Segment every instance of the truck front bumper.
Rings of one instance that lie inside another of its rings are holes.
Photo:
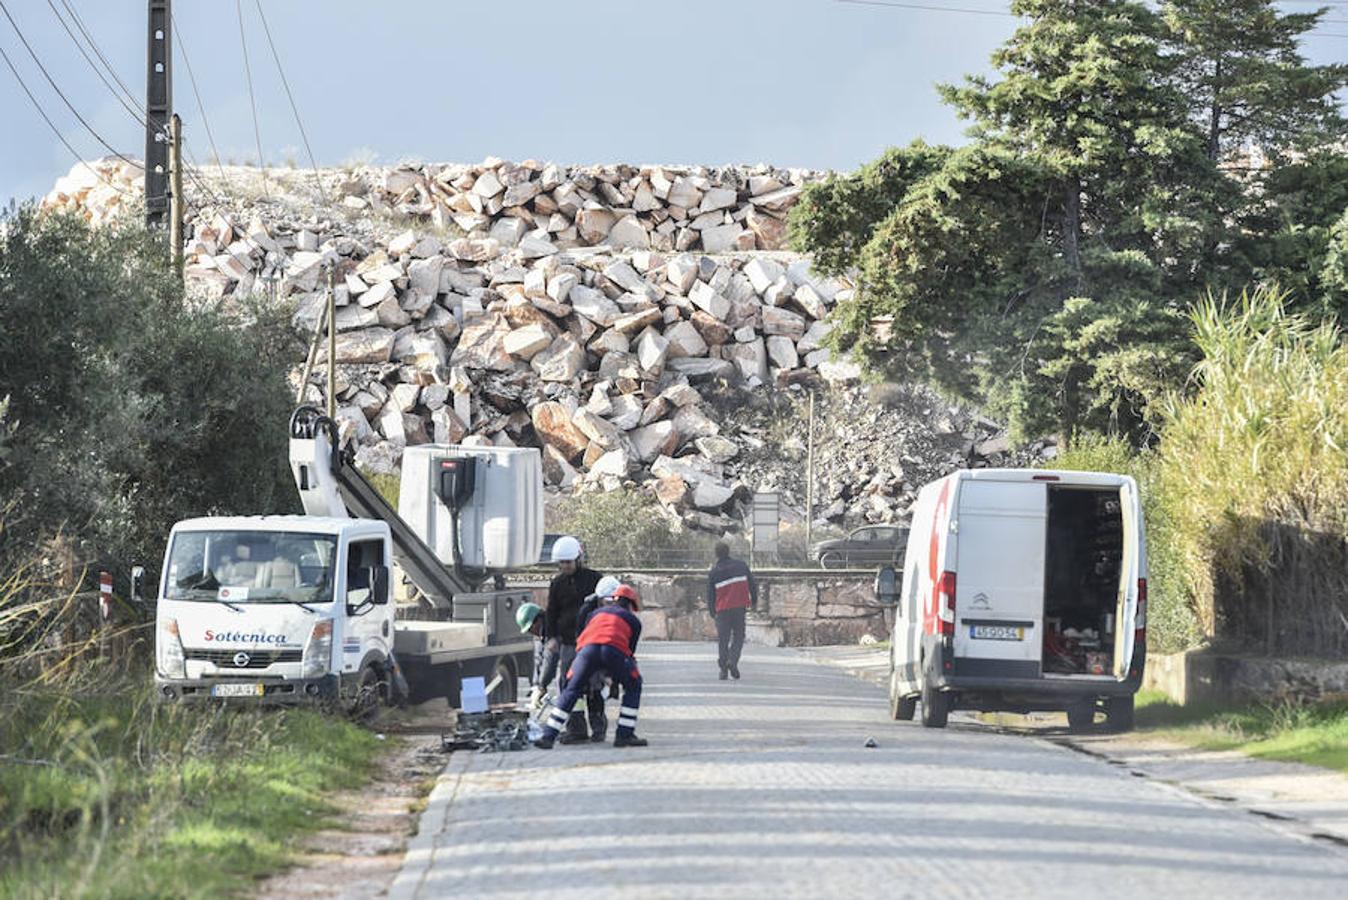
[[[338,675],[330,673],[314,678],[293,678],[221,679],[217,678],[183,679],[167,678],[156,674],[155,681],[158,697],[164,702],[192,702],[215,701],[261,705],[301,705],[327,702],[336,699],[340,695]],[[259,693],[242,695],[216,696],[212,691],[216,686],[227,685],[235,686],[242,684],[261,687]]]

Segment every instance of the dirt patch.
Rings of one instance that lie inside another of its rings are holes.
[[[308,836],[302,843],[294,866],[260,883],[255,896],[269,900],[288,900],[299,896],[350,899],[384,897],[401,867],[407,842],[415,830],[425,799],[449,756],[441,751],[441,733],[452,726],[453,714],[440,699],[409,710],[390,712],[371,727],[390,741],[389,751],[380,757],[373,779],[360,789],[336,791],[331,799],[338,810],[331,827]]]

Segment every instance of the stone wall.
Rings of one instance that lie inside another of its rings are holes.
[[[748,617],[747,638],[750,642],[775,646],[807,646],[857,643],[865,634],[883,640],[889,636],[889,621],[885,610],[875,600],[872,577],[833,577],[822,573],[817,576],[792,574],[756,576],[759,589],[759,605]],[[705,575],[670,577],[634,576],[630,580],[641,591],[644,607],[641,614],[646,638],[661,640],[716,640],[715,624],[707,608]]]
[[[1317,700],[1338,696],[1348,696],[1348,662],[1310,659],[1291,659],[1214,654],[1206,651],[1189,651],[1175,654],[1149,654],[1144,677],[1144,688],[1161,691],[1180,705],[1203,703],[1252,703],[1282,700]]]

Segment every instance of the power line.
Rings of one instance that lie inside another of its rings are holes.
[[[15,65],[4,49],[0,46],[0,54],[33,106],[57,138],[71,154],[78,163],[86,168],[101,181],[121,194],[126,195],[126,191],[108,179],[100,172],[86,161],[81,154],[76,151],[52,121],[26,84]]]
[[[63,6],[99,60],[129,101],[139,112],[143,124],[147,114],[144,107],[139,101],[137,97],[126,85],[120,77],[88,30],[78,12],[67,0],[60,0]]]
[[[176,22],[176,16],[171,16],[171,23],[176,44],[182,55],[188,73],[189,79],[217,166],[222,176],[224,175],[221,159],[209,123],[187,51]]]
[[[938,7],[934,5],[918,3],[897,3],[893,0],[836,0],[837,2],[852,5],[856,7],[889,7],[893,9],[920,9],[927,12],[963,12],[978,16],[1002,16],[1009,19],[1021,18],[1013,12],[1005,12],[1000,9],[972,9],[968,7]]]
[[[248,57],[241,0],[236,0],[236,10],[238,18],[240,37],[254,127],[256,147],[258,154],[258,164],[262,174],[264,190],[270,200],[267,190],[267,182],[265,162],[262,149],[251,71]]]
[[[144,166],[127,158],[110,145],[82,116],[58,86],[29,43],[2,0],[0,0],[0,10],[8,20],[35,63],[53,89],[58,95],[84,128],[101,144],[116,157],[135,168],[143,170]]]
[[[114,97],[141,126],[145,125],[143,114],[127,103],[126,99],[111,83],[67,23],[65,18],[51,0],[47,0],[48,5],[65,31],[96,75]]]
[[[318,167],[303,125],[294,97],[283,69],[281,61],[276,49],[260,0],[255,0],[255,4],[264,29],[270,49],[279,73],[313,170],[316,184],[323,202],[327,204],[327,199],[320,176]]]

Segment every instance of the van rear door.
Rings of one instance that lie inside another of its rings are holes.
[[[1123,553],[1120,568],[1114,649],[1113,674],[1120,679],[1127,677],[1131,664],[1134,647],[1140,572],[1142,536],[1140,532],[1141,514],[1139,497],[1135,483],[1128,479],[1120,486],[1119,496],[1123,541]]]
[[[957,672],[972,675],[1039,677],[1041,668],[1047,522],[1047,492],[1044,483],[1029,481],[999,481],[968,478],[961,481],[958,501],[955,652]]]

